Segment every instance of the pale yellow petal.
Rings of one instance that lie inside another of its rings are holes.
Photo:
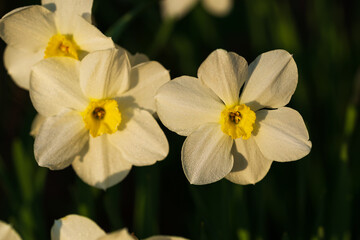
[[[51,229],[51,240],[97,240],[101,237],[107,234],[94,222],[90,219],[79,215],[68,215],[64,217],[55,221]]]

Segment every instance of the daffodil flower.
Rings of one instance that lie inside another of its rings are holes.
[[[21,238],[15,230],[8,224],[4,222],[0,221],[0,240],[21,240]]]
[[[130,53],[125,49],[121,47],[116,45],[116,48],[121,52],[127,53],[131,67],[135,67],[136,65],[144,63],[150,61],[148,57],[144,54],[140,53],[132,54]],[[42,124],[45,120],[46,119],[45,117],[40,115],[41,114],[37,114],[34,119],[32,123],[31,128],[30,135],[34,137],[37,135],[40,128]]]
[[[190,11],[199,0],[161,0],[161,6],[162,14],[164,18],[181,18]],[[233,0],[201,0],[206,10],[212,14],[219,17],[224,16],[228,14],[232,8],[233,4]]]
[[[126,228],[107,234],[94,222],[90,219],[79,215],[71,214],[73,215],[68,215],[58,220],[55,220],[51,230],[51,239],[54,240],[136,240],[137,238],[130,234]],[[143,240],[187,240],[181,237],[164,236],[152,236]]]
[[[274,50],[260,55],[249,66],[244,58],[234,53],[223,50],[216,50],[203,62],[198,71],[198,78],[183,76],[171,81],[160,88],[156,96],[158,116],[165,126],[179,134],[187,137],[183,145],[181,154],[183,168],[186,176],[191,184],[208,184],[219,180],[225,177],[232,182],[240,184],[253,184],[261,180],[269,170],[272,161],[285,162],[299,159],[307,155],[312,147],[305,124],[300,114],[296,111],[285,106],[289,101],[296,88],[298,77],[296,63],[290,54],[283,50]]]
[[[155,111],[154,95],[158,88],[170,79],[168,71],[157,62],[150,61],[131,68],[127,55],[122,51],[114,49],[91,52],[80,62],[74,59],[67,59],[60,57],[44,59],[33,67],[30,83],[30,96],[37,111],[45,118],[36,136],[34,147],[35,157],[39,165],[55,170],[65,168],[71,164],[81,179],[90,185],[105,189],[121,181],[128,173],[133,165],[138,166],[150,165],[165,158],[168,153],[168,144],[164,134],[152,115]]]
[[[96,27],[91,24],[91,16],[92,0],[42,0],[42,6],[38,5],[29,6],[16,9],[3,16],[0,22],[0,36],[8,45],[4,54],[4,63],[7,70],[18,86],[29,90],[29,80],[31,67],[42,59],[59,56],[81,60],[86,54],[93,51],[106,49],[114,47],[112,40],[101,33]]]

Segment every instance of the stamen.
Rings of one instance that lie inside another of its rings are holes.
[[[99,120],[103,119],[106,113],[104,109],[101,107],[97,107],[97,109],[96,107],[92,113],[93,117]]]

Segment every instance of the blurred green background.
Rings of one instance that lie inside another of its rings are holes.
[[[214,49],[221,48],[235,52],[247,59],[250,64],[260,53],[275,49],[284,49],[292,53],[299,69],[299,81],[297,89],[289,105],[301,113],[308,128],[313,147],[309,155],[298,161],[287,163],[274,163],[266,177],[256,185],[246,186],[235,185],[226,180],[204,186],[192,186],[187,181],[181,167],[180,150],[184,138],[163,128],[167,135],[170,145],[170,154],[165,160],[149,167],[134,167],[124,181],[105,191],[98,190],[83,183],[70,167],[58,172],[38,167],[33,155],[33,139],[29,134],[31,123],[35,113],[27,92],[17,87],[8,76],[1,60],[0,69],[0,139],[0,219],[10,223],[24,239],[49,239],[53,220],[74,213],[90,217],[108,232],[126,227],[138,237],[142,238],[157,234],[177,235],[198,240],[218,239],[360,239],[360,129],[358,117],[360,98],[360,1],[320,0],[235,0],[234,8],[228,16],[221,18],[213,17],[199,4],[183,18],[176,21],[162,21],[158,1],[142,0],[94,0],[93,15],[99,29],[113,38],[115,42],[133,53],[140,52],[159,62],[169,69],[172,79],[181,75],[195,76],[199,65]],[[40,3],[34,0],[0,0],[0,17],[17,7]],[[5,43],[0,40],[0,55],[4,51]]]

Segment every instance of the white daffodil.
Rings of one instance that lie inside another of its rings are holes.
[[[51,232],[51,239],[54,240],[136,240],[137,238],[133,235],[129,234],[128,230],[125,228],[114,232],[107,235],[96,223],[89,219],[85,217],[77,215],[69,215],[67,216],[55,221],[52,227]],[[155,236],[143,240],[186,240],[180,237],[164,236]]]
[[[71,164],[81,179],[90,185],[105,189],[121,181],[128,173],[133,165],[138,166],[150,165],[165,158],[168,152],[168,144],[164,134],[152,115],[155,111],[154,95],[159,87],[170,80],[169,72],[158,63],[152,61],[137,65],[131,69],[127,55],[122,51],[111,49],[109,50],[97,51],[89,54],[80,62],[74,59],[68,59],[56,57],[43,60],[33,67],[30,83],[30,96],[36,109],[45,119],[42,124],[35,139],[34,150],[36,159],[39,165],[55,170],[65,168]]]
[[[15,230],[8,224],[4,222],[0,221],[0,240],[21,240],[21,238]]]
[[[180,18],[187,14],[200,0],[161,0],[161,6],[162,14],[164,18]],[[233,4],[233,0],[201,0],[206,10],[207,10],[212,14],[219,17],[224,16],[228,14],[232,8]]]
[[[216,50],[203,62],[198,71],[198,78],[183,76],[171,81],[160,88],[156,96],[157,112],[160,119],[169,129],[187,137],[182,148],[182,164],[186,176],[191,184],[208,184],[219,180],[225,177],[232,182],[240,184],[253,184],[261,180],[269,170],[272,161],[285,162],[300,159],[309,153],[311,145],[306,127],[301,116],[297,111],[284,106],[288,103],[296,88],[298,77],[296,64],[291,55],[283,50],[275,50],[260,55],[249,66],[244,58],[234,53],[229,53],[223,50]]]
[[[81,60],[88,53],[93,51],[106,49],[114,47],[112,40],[101,33],[96,27],[91,24],[91,16],[92,0],[42,0],[42,6],[36,5],[19,8],[14,10],[2,17],[0,21],[0,36],[8,45],[4,54],[4,63],[7,70],[16,83],[16,84],[25,89],[29,89],[29,80],[31,67],[36,63],[45,58],[59,56]]]
[[[130,53],[125,49],[119,46],[116,46],[116,48],[120,51],[122,51],[128,55],[129,61],[131,65],[131,67],[135,67],[136,65],[150,61],[148,57],[144,54],[138,53],[134,54],[134,55]],[[37,114],[34,119],[32,123],[31,128],[30,135],[34,137],[36,136],[42,124],[45,120],[46,119],[45,117],[40,115],[41,114]]]

